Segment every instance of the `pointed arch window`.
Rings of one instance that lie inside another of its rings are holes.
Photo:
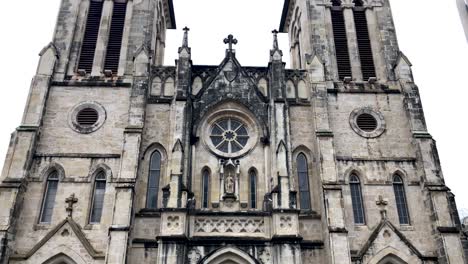
[[[256,209],[257,207],[257,174],[255,170],[253,168],[249,173],[249,194],[250,206],[252,209]]]
[[[209,208],[209,199],[210,173],[208,169],[204,169],[202,175],[202,208]]]
[[[393,178],[393,185],[396,203],[399,219],[400,224],[404,224],[409,225],[410,223],[409,213],[408,208],[406,196],[403,179],[399,175],[395,175]]]
[[[103,0],[91,0],[88,13],[84,35],[81,50],[80,56],[78,64],[78,70],[84,70],[88,73],[90,73],[92,69],[96,47],[98,37],[103,8]]]
[[[158,195],[160,179],[161,169],[161,155],[159,151],[155,151],[151,156],[150,161],[149,175],[148,176],[147,203],[146,207],[152,209],[156,209],[158,204]]]
[[[104,171],[100,171],[96,176],[94,185],[93,198],[91,213],[90,218],[90,223],[100,223],[103,209],[104,201],[106,186],[106,175]]]
[[[365,224],[365,215],[364,211],[362,194],[361,183],[359,178],[356,174],[352,174],[350,177],[350,187],[352,203],[354,219],[355,224]]]
[[[53,212],[58,186],[59,180],[59,176],[58,172],[55,170],[49,174],[47,180],[47,181],[42,207],[40,221],[42,223],[50,223],[52,219]]]
[[[348,47],[348,43],[346,26],[343,11],[340,0],[333,0],[332,3],[331,13],[333,33],[335,48],[336,57],[339,79],[342,80],[346,77],[352,77],[350,58]]]
[[[297,156],[297,171],[299,183],[299,192],[300,204],[300,208],[304,210],[310,210],[311,208],[310,188],[309,184],[308,165],[306,156],[302,153]]]
[[[354,0],[355,7],[353,9],[353,13],[355,25],[359,56],[360,59],[362,72],[364,81],[368,80],[372,77],[376,77],[376,74],[372,50],[366,14],[366,10],[363,6],[362,0]]]

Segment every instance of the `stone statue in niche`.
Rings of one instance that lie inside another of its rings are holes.
[[[226,171],[225,180],[225,193],[229,195],[230,193],[231,195],[235,193],[235,181],[234,176],[235,178],[234,171],[232,170],[228,170]]]

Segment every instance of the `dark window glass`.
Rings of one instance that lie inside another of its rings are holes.
[[[43,223],[50,223],[52,219],[53,211],[54,208],[57,191],[59,180],[57,171],[53,171],[55,172],[50,173],[47,180],[46,192],[45,193],[42,207],[41,218],[40,222]]]
[[[114,1],[113,11],[108,43],[105,61],[104,70],[111,70],[113,74],[117,73],[119,63],[122,41],[125,22],[127,3],[125,2],[121,3]]]
[[[203,173],[203,188],[202,207],[204,208],[208,208],[209,206],[209,190],[210,178],[210,174],[208,170],[204,170]]]
[[[355,175],[354,174],[350,176],[350,186],[352,202],[354,221],[357,224],[365,224],[365,219],[363,203],[361,186],[359,178]]]
[[[106,172],[100,171],[96,177],[95,181],[93,197],[92,212],[91,210],[90,222],[93,223],[99,223],[101,220],[102,213],[103,209],[105,192],[106,186],[106,177],[105,173]]]
[[[250,205],[253,209],[257,208],[257,175],[255,171],[253,169],[250,173],[249,178],[250,186]]]
[[[366,82],[370,77],[376,77],[375,67],[374,62],[371,44],[368,27],[368,24],[366,14],[366,10],[362,7],[363,5],[362,1],[356,0],[354,2],[356,7],[353,9],[354,21],[355,23],[357,40],[359,55],[363,77]]]
[[[393,186],[395,195],[396,203],[399,219],[400,224],[410,224],[409,214],[408,210],[406,197],[403,180],[400,176],[396,175],[393,180]]]
[[[92,69],[98,36],[103,6],[103,1],[91,1],[90,3],[86,25],[85,30],[78,67],[79,70],[86,70],[87,73],[90,73]]]
[[[300,209],[309,210],[311,209],[310,191],[309,182],[308,169],[307,160],[306,156],[303,154],[299,154],[297,158],[297,170],[299,182]]]
[[[350,58],[349,53],[348,44],[345,21],[342,8],[341,7],[341,1],[333,1],[333,6],[331,10],[332,24],[335,46],[336,57],[339,77],[341,80],[347,77],[352,77]]]
[[[149,172],[148,179],[147,202],[147,208],[155,209],[157,208],[158,200],[158,195],[160,178],[161,168],[161,154],[157,151],[155,151],[151,156]]]

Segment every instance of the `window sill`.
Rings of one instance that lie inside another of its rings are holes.
[[[147,218],[156,217],[160,217],[161,215],[160,210],[158,209],[153,209],[143,208],[145,209],[141,209],[137,214],[136,212],[136,217],[149,217]]]
[[[37,224],[34,224],[33,229],[34,231],[45,230],[49,230],[51,226],[51,223],[41,223]]]
[[[409,224],[400,224],[400,226],[399,230],[402,231],[415,231],[415,230],[414,226],[413,226]]]

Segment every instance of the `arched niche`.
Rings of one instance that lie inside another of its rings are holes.
[[[258,87],[260,91],[264,96],[268,96],[268,85],[267,81],[263,78],[261,78],[258,82]]]
[[[175,86],[174,79],[171,77],[170,77],[165,81],[164,86],[164,96],[166,97],[170,97],[174,96],[175,90]]]
[[[192,94],[194,95],[198,94],[200,90],[201,90],[203,86],[203,82],[201,78],[200,77],[196,77],[193,82],[192,85]]]
[[[161,94],[162,86],[162,82],[160,78],[158,77],[157,77],[153,79],[151,90],[151,95],[154,96],[160,96]]]
[[[296,96],[295,87],[294,83],[290,80],[288,80],[286,86],[286,97],[289,98],[295,98]]]
[[[301,99],[308,99],[309,97],[309,92],[308,88],[306,84],[302,79],[298,84],[298,97]]]

